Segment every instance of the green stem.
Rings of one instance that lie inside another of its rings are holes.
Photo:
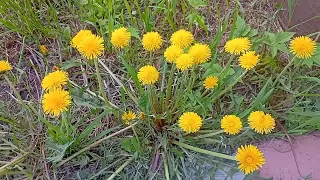
[[[212,156],[226,159],[230,160],[234,160],[234,161],[236,160],[235,157],[228,155],[227,155],[220,153],[210,151],[206,150],[196,147],[180,142],[173,140],[172,143],[173,144],[177,145],[184,148],[194,151],[205,154]]]
[[[272,86],[273,88],[275,86],[280,78],[284,73],[284,71],[285,73],[287,69],[291,66],[294,61],[296,57],[293,57],[281,72],[273,83]]]
[[[222,91],[216,96],[212,99],[212,103],[213,102],[219,98],[227,92],[233,89],[232,88],[241,78],[242,80],[242,77],[248,72],[247,70],[245,71],[232,83]]]
[[[205,138],[214,136],[220,134],[224,132],[224,130],[221,130],[211,133],[198,136],[195,138],[198,139]]]
[[[103,86],[102,80],[99,70],[98,60],[96,59],[94,59],[94,61],[96,72],[97,77],[99,86],[99,89],[105,102],[106,106],[112,108],[112,107],[109,102],[104,89]]]
[[[117,174],[118,174],[128,165],[134,160],[134,157],[133,156],[131,157],[123,164],[106,180],[110,180],[114,179]]]

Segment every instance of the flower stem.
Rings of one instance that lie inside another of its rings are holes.
[[[285,67],[277,77],[275,81],[273,82],[272,87],[274,87],[276,85],[280,78],[283,74],[285,72],[286,72],[287,69],[291,66],[294,61],[296,57],[294,56]]]
[[[97,77],[99,86],[99,89],[105,102],[106,106],[112,108],[111,104],[109,102],[104,89],[103,86],[102,80],[99,70],[98,60],[96,59],[94,59],[94,61],[96,72]]]
[[[195,138],[198,139],[205,138],[214,136],[220,134],[224,132],[224,130],[220,130],[215,132],[202,135],[201,135]]]
[[[196,147],[180,142],[173,140],[172,143],[173,144],[177,145],[184,148],[195,151],[201,153],[216,157],[222,158],[235,161],[236,160],[235,157],[228,155],[227,155],[220,153],[210,151],[206,150]]]

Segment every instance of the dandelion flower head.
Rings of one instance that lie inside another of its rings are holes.
[[[8,61],[2,60],[0,62],[0,73],[2,73],[6,71],[12,70],[12,66],[11,65]]]
[[[179,46],[173,45],[172,45],[168,47],[164,53],[164,56],[167,62],[171,63],[175,62],[178,57],[182,54],[183,54],[183,48],[182,50]]]
[[[136,118],[136,114],[135,113],[131,111],[129,111],[125,112],[122,116],[122,118],[125,122],[125,124],[129,125],[130,123],[130,121],[134,120]]]
[[[179,126],[184,132],[189,133],[194,133],[198,131],[201,127],[202,125],[202,121],[201,117],[197,114],[193,112],[184,112],[179,119]]]
[[[247,51],[251,48],[251,41],[246,37],[239,37],[241,38],[236,38],[228,41],[225,45],[225,51],[231,54],[235,55],[239,55]]]
[[[208,45],[199,43],[194,44],[196,45],[191,46],[188,53],[194,58],[195,64],[201,64],[206,62],[210,59],[211,55],[211,50]]]
[[[218,85],[218,78],[215,76],[208,76],[205,80],[203,86],[204,84],[205,89],[209,89],[213,88]]]
[[[249,51],[243,54],[243,55],[239,57],[239,63],[241,67],[247,70],[249,70],[255,67],[259,60],[260,55],[256,55],[255,51]]]
[[[59,116],[62,112],[66,111],[68,107],[71,103],[71,97],[69,94],[69,92],[61,89],[55,89],[44,94],[42,101],[42,106],[45,113],[57,117],[55,116]]]
[[[80,30],[72,39],[71,43],[72,47],[77,48],[82,41],[89,36],[93,34],[92,33],[90,30]]]
[[[131,38],[131,33],[129,32],[127,28],[123,27],[121,28],[119,28],[113,31],[111,37],[111,42],[114,47],[122,49],[123,48],[129,45],[129,42]]]
[[[101,55],[104,48],[103,41],[103,39],[99,36],[94,35],[92,34],[87,37],[78,45],[78,49],[81,55],[90,60],[95,59]]]
[[[68,81],[68,76],[67,72],[61,70],[57,70],[57,71],[52,72],[45,76],[43,80],[42,79],[42,84],[41,84],[43,89],[47,91],[49,90],[60,89],[62,88],[62,86],[66,85]]]
[[[193,56],[192,56],[189,54],[184,54],[180,55],[176,60],[175,63],[178,69],[182,71],[186,70],[190,68],[191,68],[194,63],[194,61]]]
[[[155,67],[154,66],[146,65],[148,66],[144,66],[141,68],[140,69],[137,76],[138,76],[139,81],[142,82],[143,85],[148,85],[153,84],[157,82],[159,78],[159,73]]]
[[[236,160],[238,161],[239,169],[246,174],[248,174],[253,172],[256,170],[257,170],[262,167],[263,164],[265,164],[265,160],[263,154],[256,146],[252,145],[246,145],[239,148],[238,147],[238,151],[236,155]]]
[[[153,52],[161,48],[163,41],[161,35],[157,32],[149,32],[145,34],[144,33],[142,40],[142,44],[145,50],[152,52]]]
[[[267,114],[262,111],[254,111],[249,115],[248,120],[249,126],[253,129],[258,133],[263,134],[267,134],[271,132],[275,127],[275,121],[271,115],[269,114]]]
[[[237,134],[241,131],[242,127],[242,123],[239,117],[238,117],[234,115],[227,115],[223,117],[221,121],[221,127],[227,134],[231,134],[233,135]]]
[[[40,48],[40,52],[45,55],[46,54],[48,53],[48,50],[46,46],[45,45],[41,45]]]
[[[194,38],[191,32],[187,31],[183,29],[177,31],[171,36],[170,40],[172,44],[172,45],[176,45],[183,49],[190,47],[190,46],[192,43],[194,39]]]
[[[315,54],[316,48],[316,42],[311,39],[311,38],[304,36],[300,36],[295,38],[290,42],[290,50],[293,54],[299,58],[304,59],[305,59],[309,58]]]

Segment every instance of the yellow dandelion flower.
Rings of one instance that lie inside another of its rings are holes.
[[[201,128],[202,124],[202,119],[197,113],[191,112],[184,112],[179,119],[179,126],[184,132],[189,133],[194,133],[198,131]]]
[[[204,85],[205,89],[209,89],[213,88],[218,85],[218,78],[215,76],[210,76],[206,78],[203,85]]]
[[[42,101],[42,106],[45,113],[51,115],[55,116],[55,117],[60,115],[63,111],[66,111],[68,107],[71,103],[71,97],[69,94],[69,92],[61,89],[55,89],[44,94]]]
[[[180,55],[176,60],[175,63],[178,69],[182,71],[186,70],[190,68],[191,68],[194,63],[194,61],[193,56],[192,56],[189,54],[184,54]]]
[[[72,47],[77,48],[82,41],[89,36],[93,34],[92,33],[90,30],[80,30],[73,38],[71,42]]]
[[[178,57],[183,54],[183,48],[182,50],[179,46],[173,45],[172,45],[168,47],[164,53],[164,56],[167,62],[171,63],[175,62]]]
[[[247,51],[251,48],[251,41],[246,37],[242,37],[240,38],[236,38],[228,41],[225,45],[225,51],[231,54],[238,55]]]
[[[241,67],[247,70],[249,70],[255,67],[259,60],[260,55],[256,55],[255,51],[249,51],[247,52],[241,56],[239,58],[239,63]]]
[[[315,54],[316,48],[316,42],[314,41],[310,38],[305,36],[301,36],[294,38],[290,43],[290,51],[297,57],[302,59],[306,59],[309,58]]]
[[[223,117],[221,121],[221,127],[224,131],[225,132],[228,134],[232,134],[233,135],[237,134],[241,131],[242,127],[242,123],[239,117],[238,117],[234,115],[227,115]]]
[[[12,66],[11,65],[8,61],[2,60],[0,62],[0,73],[2,73],[6,71],[12,70]]]
[[[238,151],[236,155],[236,159],[238,162],[238,168],[243,172],[246,174],[248,174],[253,172],[256,170],[257,170],[262,167],[263,164],[265,164],[265,160],[263,154],[256,146],[252,145],[246,145],[239,148],[238,147]]]
[[[157,32],[149,32],[145,34],[144,33],[142,40],[142,44],[145,50],[152,52],[153,52],[161,48],[163,41],[161,35]]]
[[[211,55],[211,50],[208,45],[199,43],[194,44],[196,45],[191,46],[188,53],[193,56],[196,65],[197,64],[201,64],[206,62],[210,59]]]
[[[129,45],[130,37],[131,39],[131,33],[126,29],[128,28],[121,27],[123,28],[119,28],[113,31],[111,37],[111,42],[113,46],[117,48],[121,48],[121,49]]]
[[[46,46],[45,45],[41,45],[40,48],[40,52],[45,55],[46,54],[48,53],[48,50]]]
[[[190,47],[191,43],[193,42],[194,38],[191,32],[187,31],[183,29],[177,31],[171,36],[170,40],[173,45],[176,45],[183,49],[186,48]]]
[[[148,66],[144,66],[141,68],[140,69],[137,76],[138,76],[139,81],[142,82],[143,85],[147,85],[156,83],[158,81],[159,77],[159,73],[155,67],[154,66],[146,65]]]
[[[253,113],[252,111],[248,118],[248,122],[250,127],[255,130],[255,132],[262,134],[267,134],[271,132],[275,127],[275,121],[270,114],[266,114],[262,111],[254,111]]]
[[[134,112],[130,111],[126,112],[125,112],[122,117],[122,118],[125,122],[125,124],[129,125],[132,120],[136,119],[136,114]]]
[[[78,49],[81,55],[90,60],[94,59],[101,55],[104,48],[103,41],[103,40],[100,36],[92,35],[94,34],[90,35],[84,39],[83,40],[78,46]]]
[[[67,72],[61,70],[57,70],[57,71],[52,72],[47,75],[46,75],[42,81],[42,88],[47,91],[49,90],[60,89],[62,88],[62,86],[67,84],[68,80],[68,76]]]
[[[146,117],[146,116],[144,112],[140,112],[139,114],[139,118],[140,120],[144,120]]]

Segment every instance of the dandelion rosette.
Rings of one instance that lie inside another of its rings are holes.
[[[164,53],[164,56],[167,62],[171,63],[175,62],[178,57],[183,54],[183,48],[182,50],[179,46],[173,45],[172,45],[168,47]]]
[[[201,128],[202,124],[202,119],[197,113],[191,112],[184,112],[179,119],[179,126],[184,132],[189,133],[194,133],[198,131]]]
[[[177,31],[171,36],[170,40],[172,44],[172,45],[176,45],[181,48],[184,49],[190,47],[190,46],[192,43],[194,39],[194,38],[191,32],[187,31],[183,29]]]
[[[2,60],[0,62],[0,73],[4,73],[3,72],[12,70],[12,66],[11,65],[8,61]]]
[[[66,111],[68,107],[71,103],[71,97],[69,94],[69,92],[61,89],[55,89],[44,94],[42,101],[42,103],[43,109],[45,113],[57,117],[55,116],[59,116],[62,112]]]
[[[140,69],[137,76],[138,76],[139,81],[142,82],[143,85],[148,85],[153,84],[157,82],[159,78],[159,73],[155,67],[154,66],[146,65],[148,66],[144,66],[141,68]]]
[[[206,62],[210,59],[211,55],[211,50],[208,45],[199,43],[194,44],[196,45],[191,46],[188,53],[192,56],[193,56],[195,64],[201,64]]]
[[[218,85],[218,78],[215,76],[210,76],[206,78],[203,85],[204,85],[205,89],[211,89]]]
[[[91,60],[95,59],[101,55],[104,48],[103,41],[103,39],[99,36],[93,35],[93,34],[88,36],[78,45],[78,49],[81,55],[90,60]]]
[[[242,37],[240,38],[236,38],[228,41],[225,45],[225,51],[231,54],[236,55],[241,55],[239,54],[244,53],[250,49],[252,44],[251,45],[251,41],[246,37]]]
[[[252,145],[246,145],[239,148],[238,147],[238,151],[236,155],[236,160],[238,161],[239,169],[246,174],[248,174],[255,171],[262,167],[263,164],[265,164],[265,160],[263,154],[256,146]]]
[[[43,80],[42,79],[42,84],[41,84],[43,89],[47,91],[49,90],[60,89],[62,88],[62,86],[66,85],[69,79],[68,80],[68,76],[67,72],[61,70],[57,70],[57,71],[52,72],[45,76]]]
[[[247,70],[250,70],[255,67],[259,60],[260,55],[256,55],[255,51],[249,51],[247,52],[241,56],[239,58],[239,63],[241,67]]]
[[[162,45],[163,41],[161,35],[157,32],[149,32],[145,34],[144,33],[142,40],[142,44],[145,50],[152,52],[153,52],[160,49]]]
[[[71,42],[72,47],[77,48],[78,48],[79,44],[86,38],[91,35],[92,35],[92,32],[89,30],[80,30],[73,38]]]
[[[184,54],[180,55],[176,60],[175,63],[178,69],[182,71],[186,70],[192,67],[194,63],[194,61],[193,56],[192,56],[189,54]]]
[[[121,27],[123,28],[119,28],[113,31],[111,37],[111,42],[114,47],[122,49],[123,48],[124,48],[129,45],[129,42],[131,38],[131,33],[129,32],[127,28]]]
[[[122,118],[125,122],[125,124],[129,125],[132,120],[136,119],[136,113],[135,113],[131,111],[129,111],[125,112],[122,116]]]
[[[275,121],[271,115],[270,114],[266,114],[262,111],[254,111],[253,113],[252,111],[248,118],[248,122],[250,127],[255,130],[255,132],[262,134],[267,134],[271,132],[275,127]]]
[[[303,59],[307,59],[311,57],[315,54],[316,48],[316,42],[311,39],[311,38],[304,36],[300,36],[295,38],[290,42],[290,51],[297,57]]]
[[[227,115],[223,117],[221,121],[221,127],[224,131],[225,132],[228,134],[235,135],[239,133],[241,131],[242,127],[242,123],[240,118],[234,115]]]

